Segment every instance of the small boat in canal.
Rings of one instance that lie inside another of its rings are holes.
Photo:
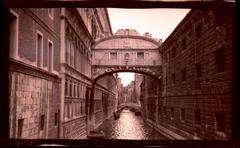
[[[88,139],[103,139],[105,135],[103,132],[104,131],[90,131],[90,134],[88,135],[87,136]]]

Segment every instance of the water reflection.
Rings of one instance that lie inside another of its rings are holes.
[[[135,116],[135,114],[129,110],[125,109],[120,113],[120,117],[118,120],[114,120],[113,118],[106,120],[100,127],[100,128],[105,134],[105,139],[132,139],[136,140],[145,139],[166,139],[166,138],[154,130],[150,127],[145,124],[141,116]]]

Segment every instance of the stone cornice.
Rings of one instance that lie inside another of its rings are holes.
[[[115,35],[113,36],[101,39],[95,42],[95,44],[91,47],[94,48],[98,45],[96,44],[98,44],[104,41],[115,39],[121,38],[125,38],[138,39],[144,40],[148,42],[150,42],[156,45],[157,47],[158,48],[159,48],[161,44],[154,40],[150,38],[142,37],[144,36],[139,36],[125,35]]]
[[[18,72],[29,75],[40,78],[52,81],[60,81],[60,77],[57,75],[50,72],[44,70],[38,67],[35,67],[31,65],[29,65],[23,62],[15,60],[10,58],[9,61],[9,70],[14,72]]]

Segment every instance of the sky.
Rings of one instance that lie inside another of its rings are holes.
[[[167,9],[163,8],[147,9],[128,9],[112,8],[108,8],[109,17],[112,29],[113,34],[114,34],[120,29],[135,29],[142,36],[145,32],[149,32],[152,36],[154,38],[160,39],[164,42],[166,39],[180,22],[184,17],[190,10],[191,9]],[[118,73],[118,75],[122,80],[123,86],[127,86],[133,79],[134,81],[134,73],[129,73],[125,72],[127,73]]]

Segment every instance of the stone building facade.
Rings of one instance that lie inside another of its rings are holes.
[[[123,85],[121,81],[121,77],[120,79],[118,76],[117,74],[117,92],[118,90],[117,96],[118,94],[117,99],[117,106],[118,108],[120,104],[124,102],[123,101],[124,97],[122,96],[125,94],[122,93],[123,89]]]
[[[147,122],[149,118],[150,125],[152,125],[151,122],[156,122],[158,113],[157,107],[159,96],[160,91],[159,91],[161,79],[155,79],[149,76],[144,75],[143,74],[142,79],[140,86],[140,92],[141,90],[140,98],[140,102],[142,109],[143,116],[146,120]]]
[[[107,10],[103,8],[40,8],[28,9],[12,8],[9,13],[10,37],[10,61],[9,78],[10,94],[9,98],[10,102],[9,120],[10,126],[10,138],[45,139],[55,139],[59,138],[68,139],[75,139],[86,138],[88,130],[87,124],[88,124],[89,101],[90,97],[92,82],[93,81],[91,67],[92,63],[91,54],[91,48],[95,41],[112,35],[111,27],[109,21]],[[115,88],[116,84],[115,76],[111,75],[102,78],[95,88],[95,96],[96,122],[95,126],[99,125],[102,121],[110,115],[115,106],[116,92]],[[104,112],[103,105],[108,106],[107,111]],[[107,116],[99,116],[97,112],[101,112]]]
[[[163,70],[162,77],[163,77],[161,94],[155,103],[155,106],[152,108],[156,113],[154,117],[149,116],[149,123],[155,126],[158,130],[172,138],[181,139],[231,139],[231,119],[232,81],[232,60],[233,40],[232,36],[233,14],[232,10],[215,10],[191,10],[166,40],[165,40],[160,48],[162,54],[163,62],[162,61]],[[143,81],[146,83],[151,83],[148,81]],[[151,112],[151,106],[149,111]]]
[[[60,97],[59,93],[60,87],[60,78],[58,77],[60,69],[60,65],[59,61],[60,57],[60,33],[59,35],[60,27],[59,23],[60,21],[60,9],[18,9],[12,8],[9,12],[10,37],[9,52],[9,89],[10,93],[9,100],[10,104],[9,105],[9,119],[10,129],[9,127],[10,138],[22,138],[26,139],[37,138],[59,138],[59,123],[60,101]]]
[[[135,103],[139,104],[140,106],[140,102],[141,90],[141,84],[143,80],[143,75],[138,73],[135,73],[134,75],[135,87],[134,85],[135,99]]]
[[[87,132],[90,130],[88,126],[89,125],[90,107],[90,97],[92,82],[92,72],[91,67],[92,63],[91,48],[95,41],[104,37],[107,37],[112,35],[111,27],[109,21],[106,9],[98,8],[81,8],[73,9],[65,8],[67,9],[62,9],[61,32],[65,37],[62,41],[62,55],[65,55],[62,60],[63,65],[62,78],[62,85],[64,85],[63,95],[64,105],[61,107],[65,109],[62,115],[63,120],[62,135],[64,139],[86,138]],[[94,113],[93,117],[94,129],[106,118],[109,117],[110,113],[113,109],[116,96],[116,93],[112,85],[116,85],[114,76],[102,77],[96,84],[94,95]]]
[[[118,96],[117,98],[118,93],[117,88],[116,74],[112,74],[114,75],[108,75],[101,78],[97,81],[98,85],[96,89],[95,87],[94,104],[94,117],[95,129],[98,128],[103,121],[111,117],[113,114],[117,109],[117,102]]]

